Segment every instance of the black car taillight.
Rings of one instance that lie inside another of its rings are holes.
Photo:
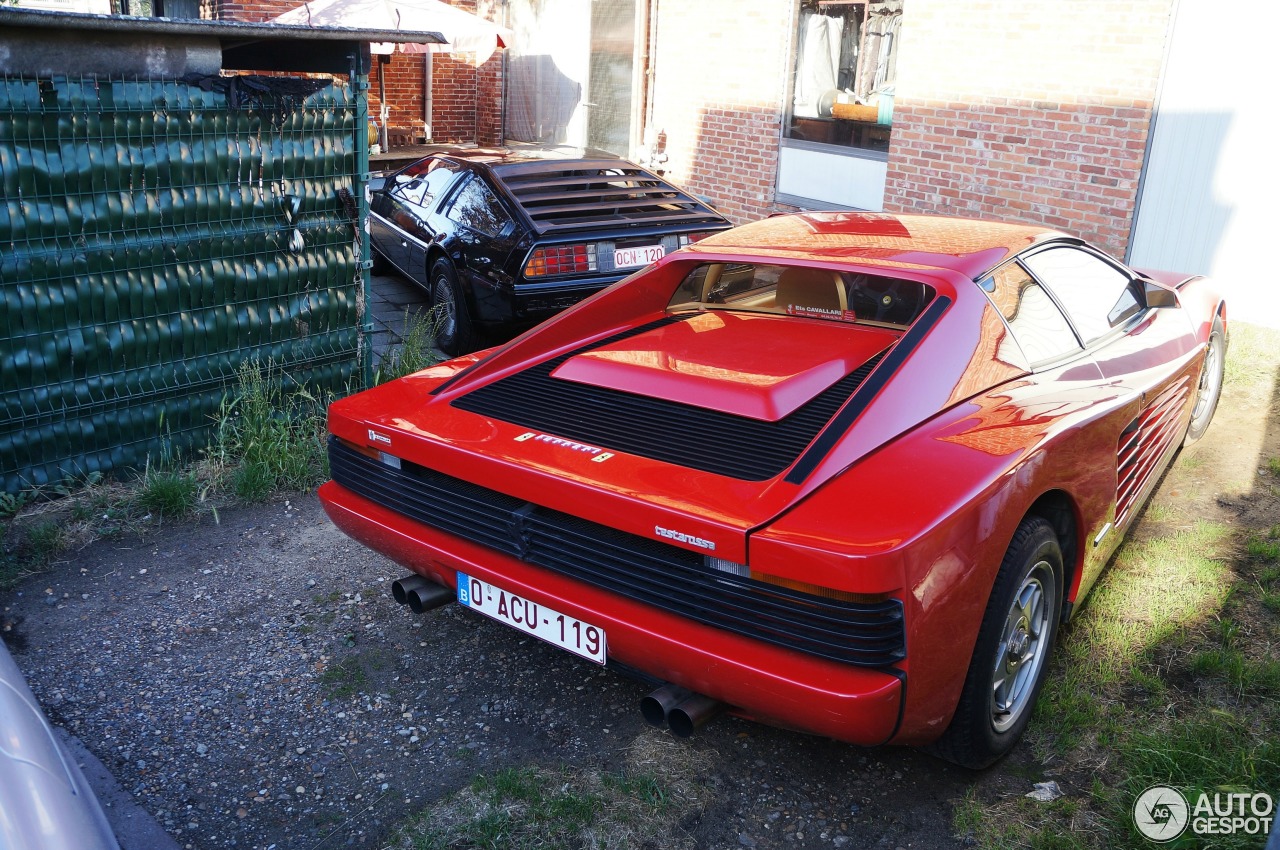
[[[529,258],[524,267],[524,276],[529,278],[597,271],[597,251],[595,243],[579,244],[543,247],[537,248]]]

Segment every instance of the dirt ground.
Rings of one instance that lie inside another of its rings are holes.
[[[389,587],[405,571],[345,538],[328,522],[312,494],[168,526],[142,538],[97,541],[0,597],[5,639],[52,718],[78,736],[136,801],[186,848],[314,848],[386,845],[402,819],[466,785],[478,774],[529,764],[585,771],[616,770],[637,743],[666,735],[644,725],[637,706],[647,688],[453,605],[418,617],[391,601]],[[1058,778],[1068,790],[1082,778],[1061,775],[1025,744],[995,768],[975,775],[905,748],[867,750],[723,717],[676,746],[706,794],[682,815],[679,844],[703,848],[952,848],[972,840],[952,834],[951,809],[975,785],[985,797],[1026,794],[1039,781]],[[1275,399],[1234,394],[1230,386],[1208,437],[1180,457],[1160,487],[1161,525],[1202,517],[1234,522],[1280,521],[1276,476],[1262,464],[1280,454],[1280,435],[1266,427]]]

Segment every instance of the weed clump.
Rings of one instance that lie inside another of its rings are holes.
[[[441,357],[435,349],[435,344],[444,320],[444,313],[438,305],[427,311],[411,314],[406,310],[405,323],[405,333],[402,344],[392,349],[380,362],[374,376],[374,385],[385,383],[425,369],[441,361]]]
[[[247,502],[261,502],[278,490],[311,490],[329,476],[325,439],[324,404],[300,384],[287,394],[283,387],[287,379],[270,364],[265,368],[254,362],[246,362],[238,373],[237,392],[222,403],[214,442],[209,451],[210,458],[229,475],[230,488],[236,497]]]

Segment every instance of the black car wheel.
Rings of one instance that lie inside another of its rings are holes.
[[[974,770],[990,765],[1011,750],[1025,730],[1045,678],[1048,658],[1055,642],[1063,598],[1063,562],[1057,537],[1045,519],[1031,516],[1020,525],[1002,563],[980,629],[959,704],[948,729],[932,749],[938,756]]]
[[[1183,445],[1188,445],[1200,439],[1208,429],[1213,417],[1220,398],[1224,378],[1226,343],[1225,334],[1220,317],[1215,316],[1206,350],[1199,381],[1195,404]]]
[[[455,356],[469,352],[473,347],[474,334],[467,303],[452,267],[446,259],[437,259],[431,268],[430,281],[430,299],[432,307],[439,314],[436,345],[447,354]]]
[[[391,270],[390,262],[376,249],[371,247],[370,251],[371,267],[371,275],[383,275],[388,274]]]

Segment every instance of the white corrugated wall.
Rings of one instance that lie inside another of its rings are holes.
[[[1269,258],[1280,244],[1276,222],[1280,200],[1280,165],[1276,164],[1280,135],[1280,3],[1258,0],[1222,5],[1180,0],[1176,12],[1129,258],[1135,266],[1211,275],[1228,294],[1230,314],[1237,319],[1280,327],[1280,282]]]

